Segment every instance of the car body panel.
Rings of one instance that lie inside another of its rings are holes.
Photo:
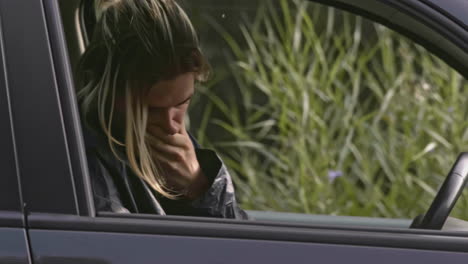
[[[35,263],[153,263],[157,261],[175,263],[188,262],[213,263],[266,262],[277,263],[291,261],[302,263],[318,260],[334,263],[350,262],[369,263],[421,262],[428,263],[466,263],[468,259],[468,234],[464,232],[452,232],[409,230],[400,226],[371,227],[362,220],[361,225],[347,226],[346,218],[336,217],[336,222],[332,225],[324,219],[288,223],[285,217],[275,223],[274,218],[289,216],[274,212],[257,221],[240,221],[235,220],[134,215],[102,215],[95,217],[74,90],[57,0],[26,0],[20,1],[0,0],[0,15],[4,48],[5,65],[8,76],[5,80],[9,93],[0,98],[8,98],[11,123],[14,129],[1,131],[11,143],[8,152],[16,155],[8,162],[11,175],[19,174],[22,180],[12,185],[14,202],[4,208],[16,210],[14,218],[8,218],[9,213],[0,213],[0,261],[8,258],[16,263],[28,263],[28,243]],[[362,1],[322,0],[318,2],[335,6],[372,18],[404,33],[434,52],[466,76],[468,72],[467,33],[462,25],[424,3],[416,0],[400,1],[368,0]],[[407,220],[397,223],[406,226]],[[19,182],[22,189],[16,191]],[[2,103],[0,111],[6,110]]]
[[[47,29],[44,16],[42,1],[30,0],[18,1],[0,0],[0,14],[2,21],[4,47],[9,89],[17,159],[21,181],[21,190],[23,201],[30,211],[61,212],[67,212],[74,215],[77,211],[74,183],[72,179],[68,149],[65,138],[62,110],[59,101],[56,76],[53,68],[51,51]]]
[[[10,93],[7,81],[7,76],[5,64],[5,56],[3,36],[3,18],[0,13],[0,123],[2,124],[0,127],[0,165],[2,176],[0,179],[0,210],[11,211],[20,211],[22,206],[21,203],[18,177],[17,172],[17,167],[14,140],[14,132],[12,122],[12,114],[10,104]]]
[[[30,258],[28,241],[27,234],[25,227],[25,223],[23,213],[19,212],[11,211],[0,211],[0,263],[5,264],[27,264],[31,263]]]
[[[28,250],[28,246],[26,242],[26,230],[19,228],[10,228],[0,227],[0,263],[5,264],[26,264],[31,263],[29,259]]]
[[[30,263],[29,256],[27,236],[23,214],[23,208],[20,189],[19,188],[18,166],[16,156],[16,150],[14,138],[14,128],[12,122],[12,115],[10,97],[10,87],[8,81],[8,76],[5,58],[4,31],[3,33],[5,19],[0,11],[0,125],[0,166],[1,170],[0,175],[0,263],[11,264],[26,264]]]
[[[34,249],[34,264],[53,263],[152,263],[156,261],[162,263],[304,263],[310,263],[316,260],[326,261],[326,263],[345,263],[351,260],[355,263],[386,263],[431,263],[438,264],[444,262],[455,264],[467,263],[468,253],[461,253],[394,248],[386,248],[363,246],[327,244],[281,241],[270,241],[250,239],[232,239],[141,234],[81,232],[70,231],[35,230],[30,232],[31,242]],[[56,253],[60,251],[60,256]]]
[[[222,238],[267,241],[276,241],[303,242],[376,247],[401,248],[420,250],[467,252],[466,246],[468,242],[467,232],[444,232],[432,230],[423,230],[402,228],[325,225],[319,225],[314,223],[302,224],[285,222],[281,223],[274,223],[270,221],[251,221],[227,219],[218,219],[197,217],[165,216],[139,214],[135,215],[129,214],[107,213],[94,217],[79,217],[66,215],[46,214],[31,214],[28,218],[31,231],[38,230],[45,230],[89,232],[119,233],[124,234],[166,235],[182,237],[205,237],[209,239]]]

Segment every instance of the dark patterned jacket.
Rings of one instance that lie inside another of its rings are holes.
[[[146,182],[134,174],[127,163],[118,160],[107,146],[107,142],[99,142],[92,132],[86,131],[85,136],[88,164],[93,192],[96,212],[139,213],[148,214],[198,216],[247,219],[247,214],[238,206],[231,177],[224,164],[214,151],[200,148],[196,141],[191,137],[199,163],[203,172],[207,176],[211,186],[205,194],[193,201],[185,200],[172,200],[164,197],[155,192]]]

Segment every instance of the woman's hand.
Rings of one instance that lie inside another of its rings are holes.
[[[209,187],[208,181],[201,169],[195,153],[194,147],[188,134],[183,125],[181,131],[182,132],[171,135],[166,133],[161,129],[155,126],[148,126],[147,140],[152,148],[152,156],[156,163],[160,165],[161,172],[166,182],[168,187],[175,191],[183,193],[186,198],[193,200],[203,194]]]

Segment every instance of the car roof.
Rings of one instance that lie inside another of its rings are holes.
[[[422,1],[443,13],[459,24],[467,30],[468,30],[468,0],[420,0]]]

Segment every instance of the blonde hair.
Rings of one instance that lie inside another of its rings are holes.
[[[152,151],[146,139],[146,131],[148,115],[148,107],[144,99],[149,87],[160,80],[168,80],[187,72],[195,72],[198,81],[205,80],[209,73],[209,66],[201,52],[196,32],[184,11],[172,0],[97,0],[95,5],[97,22],[89,44],[79,63],[79,79],[82,89],[77,93],[81,112],[85,125],[106,136],[108,144],[115,157],[122,161],[126,160],[118,154],[117,148],[123,148],[128,164],[135,174],[149,184],[155,191],[168,198],[176,198],[180,195],[167,187],[158,165],[152,157]],[[125,110],[123,114],[124,134],[121,134],[121,127],[117,126],[116,98],[125,98]]]

